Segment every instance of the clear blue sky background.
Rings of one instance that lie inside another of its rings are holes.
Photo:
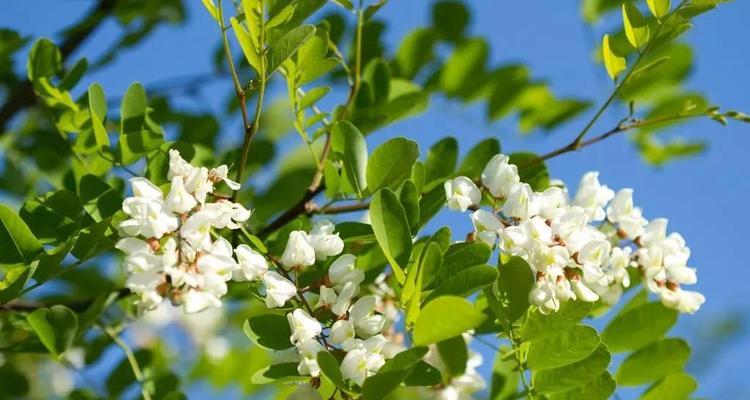
[[[736,123],[724,128],[711,121],[696,121],[672,131],[671,135],[710,139],[710,148],[705,154],[658,169],[645,165],[625,137],[616,137],[581,152],[554,159],[549,164],[553,176],[575,185],[584,171],[601,170],[601,180],[612,188],[634,187],[636,200],[648,217],[668,216],[671,230],[681,232],[692,249],[691,264],[699,269],[698,289],[706,295],[708,301],[697,315],[682,317],[676,332],[689,337],[700,354],[691,368],[700,378],[699,395],[716,398],[750,398],[750,385],[740,364],[750,360],[750,343],[744,330],[717,355],[705,338],[713,322],[730,316],[744,320],[748,317],[746,273],[748,266],[748,218],[750,126]],[[592,52],[607,24],[588,28],[581,20],[578,2],[546,0],[509,1],[470,1],[472,12],[471,33],[489,38],[492,63],[514,60],[529,64],[534,76],[548,80],[556,94],[586,97],[600,104],[612,87],[602,67],[594,64]],[[747,76],[750,65],[747,22],[750,17],[750,1],[734,1],[700,18],[686,37],[695,50],[696,66],[686,86],[705,93],[712,102],[728,108],[750,111]],[[139,80],[146,85],[172,77],[208,72],[212,69],[210,55],[217,42],[217,31],[197,0],[190,0],[188,24],[175,27],[162,27],[153,37],[121,56],[109,67],[86,77],[82,88],[92,81],[102,82],[108,94],[121,94],[132,81]],[[392,135],[404,135],[418,140],[424,148],[446,135],[457,135],[464,151],[481,139],[498,136],[506,152],[521,150],[544,152],[567,143],[584,122],[581,118],[548,135],[539,133],[521,138],[512,120],[490,125],[484,121],[484,105],[463,106],[445,99],[435,99],[427,113],[394,125],[368,139],[371,147]],[[3,2],[0,25],[34,36],[51,36],[84,13],[92,2],[81,0],[19,0]],[[385,39],[390,51],[409,30],[429,23],[429,1],[392,0],[379,14],[389,21]],[[76,55],[100,54],[120,31],[116,24],[110,20]],[[228,80],[206,86],[203,97],[217,113],[231,88]],[[621,104],[606,115],[592,132],[604,131],[627,113]],[[437,222],[457,226],[456,233],[471,229],[467,219],[460,214],[445,214]],[[223,128],[231,139],[240,133],[235,122],[227,122]],[[195,104],[185,101],[186,108]]]

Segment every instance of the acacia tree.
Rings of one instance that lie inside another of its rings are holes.
[[[164,21],[179,22],[185,15],[180,2],[99,1],[90,14],[66,31],[61,44],[38,38],[29,50],[25,78],[3,69],[2,83],[8,90],[0,114],[4,134],[2,191],[15,206],[0,204],[0,341],[3,354],[0,397],[51,396],[48,386],[36,384],[47,368],[64,368],[82,374],[70,398],[121,397],[180,398],[192,380],[208,379],[215,387],[238,385],[244,393],[298,399],[464,398],[607,399],[620,387],[641,386],[646,399],[687,399],[698,383],[683,370],[691,352],[685,340],[666,336],[680,313],[695,314],[705,298],[683,286],[697,283],[695,270],[688,267],[689,249],[680,235],[668,231],[666,218],[649,219],[633,202],[632,189],[610,190],[593,171],[584,175],[575,189],[550,179],[545,161],[627,132],[646,161],[658,164],[701,151],[702,143],[660,142],[653,133],[694,118],[750,122],[748,115],[711,106],[700,96],[679,89],[690,63],[690,49],[679,39],[697,16],[716,7],[720,0],[648,0],[643,8],[632,2],[584,1],[584,15],[590,22],[607,13],[622,13],[622,25],[603,37],[598,55],[614,85],[610,97],[596,102],[558,97],[521,64],[488,65],[486,40],[468,35],[469,11],[458,1],[435,2],[432,25],[411,31],[390,55],[379,39],[384,25],[377,13],[385,3],[313,0],[242,1],[231,4],[204,0],[206,23],[215,25],[220,50],[215,73],[147,89],[135,82],[120,99],[105,96],[105,89],[95,82],[78,98],[71,94],[89,69],[102,68]],[[544,154],[503,153],[498,139],[486,139],[467,151],[458,163],[458,140],[449,136],[425,151],[409,137],[393,137],[370,151],[364,138],[401,119],[424,111],[435,94],[461,102],[486,101],[488,120],[517,116],[520,131],[553,130],[594,106],[593,115],[564,147]],[[231,79],[234,88],[224,119],[241,119],[243,129],[235,146],[218,144],[219,121],[212,115],[186,112],[170,105],[174,90],[190,91],[211,79]],[[124,28],[123,37],[95,61],[69,59],[74,50],[111,14]],[[475,230],[466,235],[447,226],[427,231],[425,225],[444,208],[468,213]],[[175,345],[145,331],[175,321],[194,336]],[[4,29],[0,57],[8,66],[29,39]],[[599,117],[615,102],[627,102],[630,111],[616,126],[597,131]],[[491,378],[476,372],[482,358],[468,346],[474,340],[493,349],[495,356]],[[300,149],[275,153],[287,129],[299,134]],[[85,378],[114,355],[114,347],[126,355],[105,369],[103,383]],[[589,325],[614,308],[616,314],[601,332]],[[260,172],[274,172],[270,184],[261,184]],[[623,362],[612,363],[612,354],[623,354]],[[172,361],[192,359],[190,367]],[[450,48],[446,58],[436,47]]]

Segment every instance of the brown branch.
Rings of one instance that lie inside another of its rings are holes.
[[[320,209],[313,210],[310,214],[314,214],[329,215],[345,213],[360,211],[365,210],[369,208],[369,202],[359,202],[361,203],[356,203],[338,206],[330,206],[324,207]]]
[[[582,142],[578,142],[577,138],[568,144],[560,148],[547,153],[518,166],[520,169],[525,168],[558,156],[564,154],[576,151],[602,141],[617,134],[635,129],[679,120],[705,116],[702,112],[697,114],[679,114],[628,123],[623,122],[614,128],[590,139]]]
[[[100,0],[94,8],[79,22],[67,32],[67,36],[59,48],[63,62],[88,39],[101,23],[114,9],[118,0]],[[0,109],[0,135],[5,134],[7,125],[14,116],[23,109],[33,105],[36,100],[32,82],[25,80],[17,84],[9,90],[10,95]]]

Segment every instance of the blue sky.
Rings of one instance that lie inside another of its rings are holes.
[[[691,265],[698,268],[699,288],[708,300],[698,315],[683,317],[676,330],[702,345],[699,339],[713,320],[732,314],[748,318],[744,270],[748,266],[746,226],[750,223],[746,207],[750,188],[747,150],[750,146],[750,126],[736,123],[724,128],[711,121],[693,121],[670,132],[677,136],[708,139],[711,145],[705,154],[658,169],[645,165],[624,135],[575,153],[548,162],[552,175],[575,186],[580,176],[591,169],[601,171],[601,180],[612,188],[634,187],[636,200],[648,218],[663,216],[670,219],[670,230],[682,233],[692,250]],[[578,2],[545,0],[507,2],[469,1],[472,11],[471,34],[487,37],[491,46],[491,63],[518,61],[528,64],[534,76],[548,81],[556,94],[580,96],[600,104],[612,88],[602,67],[594,63],[591,51],[608,25],[588,26],[582,22]],[[146,84],[212,70],[210,54],[216,46],[217,30],[197,1],[188,1],[189,19],[185,25],[160,28],[150,39],[119,57],[113,65],[85,77],[84,88],[92,81],[102,82],[108,94],[121,94],[135,79]],[[686,87],[704,93],[714,104],[750,112],[747,78],[750,63],[746,24],[750,14],[750,2],[734,1],[698,19],[695,27],[685,37],[695,50],[695,66]],[[387,138],[401,134],[413,138],[425,148],[446,135],[458,136],[462,150],[487,137],[499,137],[505,152],[524,150],[546,152],[567,143],[586,121],[579,119],[549,134],[539,133],[521,137],[512,120],[489,125],[484,118],[484,105],[463,105],[440,98],[434,99],[428,112],[390,127],[368,139],[371,147]],[[92,2],[80,0],[29,0],[6,2],[0,15],[0,25],[34,36],[54,36],[60,28],[81,16]],[[744,335],[731,343],[731,349],[713,357],[711,367],[700,371],[700,395],[721,398],[739,398],[750,395],[750,388],[738,361],[750,359],[750,340]],[[379,13],[389,24],[385,38],[390,50],[414,27],[429,24],[429,6],[423,1],[392,1]],[[77,55],[99,54],[112,43],[120,29],[110,20],[84,45]],[[202,94],[212,110],[219,111],[231,87],[228,80],[207,85]],[[605,131],[627,114],[621,104],[608,112],[591,132]],[[435,223],[456,225],[455,233],[470,229],[468,219],[458,214],[443,214]],[[227,122],[224,127],[230,140],[238,130],[235,122]],[[184,107],[194,107],[194,103],[184,101]]]

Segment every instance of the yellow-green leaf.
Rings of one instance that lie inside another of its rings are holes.
[[[242,50],[250,66],[254,68],[258,74],[260,74],[262,61],[259,49],[256,46],[249,33],[239,23],[236,18],[232,17],[230,20],[231,25]]]
[[[627,39],[634,48],[638,49],[648,42],[650,34],[648,23],[636,6],[631,3],[627,2],[622,5],[622,11],[624,28]]]
[[[652,14],[657,18],[661,18],[668,14],[671,8],[671,4],[670,0],[647,0],[648,7]]]
[[[215,21],[219,22],[219,13],[217,8],[213,1],[214,0],[202,0],[202,2],[204,6]]]
[[[627,68],[626,59],[617,55],[612,51],[610,41],[611,39],[609,35],[604,35],[602,43],[602,56],[605,67],[610,78],[614,80],[623,71]]]

